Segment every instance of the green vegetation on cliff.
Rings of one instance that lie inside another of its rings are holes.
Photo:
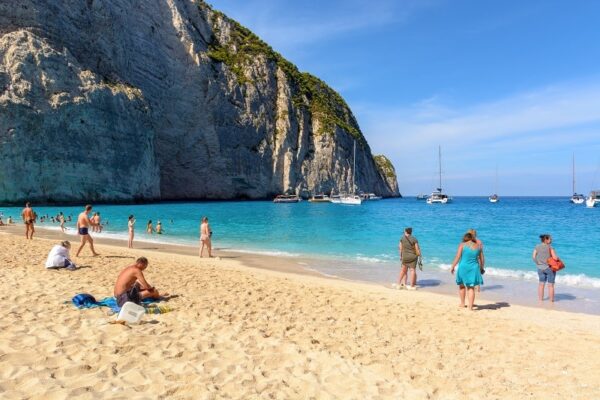
[[[396,178],[395,168],[391,162],[386,156],[382,155],[374,155],[373,158],[379,171],[381,172],[384,177],[389,178]]]
[[[198,4],[201,9],[210,10],[211,20],[214,34],[209,47],[208,56],[213,60],[224,63],[236,77],[239,84],[248,84],[253,82],[245,75],[245,68],[249,65],[258,57],[263,57],[266,61],[275,63],[285,74],[292,87],[292,99],[294,106],[308,109],[314,119],[318,120],[321,126],[317,134],[332,134],[337,126],[356,138],[361,143],[366,143],[356,121],[347,104],[339,94],[320,79],[306,72],[300,72],[296,66],[284,58],[256,35],[248,29],[218,11],[213,10],[205,1],[199,0]],[[229,38],[225,44],[218,39],[220,35],[219,25],[223,20],[230,26]]]

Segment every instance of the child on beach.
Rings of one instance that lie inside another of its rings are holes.
[[[67,268],[65,269],[73,270],[77,268],[76,266],[70,259],[69,250],[70,252],[71,245],[69,241],[64,241],[59,244],[54,246],[49,253],[45,266],[48,269]]]

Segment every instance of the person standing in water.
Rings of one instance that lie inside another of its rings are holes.
[[[463,237],[463,241],[459,246],[451,267],[451,273],[454,274],[457,264],[460,263],[456,276],[456,282],[459,287],[460,308],[465,307],[465,298],[468,293],[468,309],[472,311],[475,297],[475,287],[483,284],[482,273],[484,270],[484,262],[480,244],[477,243],[477,239],[470,233],[466,233]]]
[[[533,252],[532,257],[537,266],[537,270],[539,279],[538,292],[538,297],[539,301],[543,301],[544,296],[545,284],[548,283],[548,293],[550,301],[554,302],[555,292],[554,288],[556,272],[553,271],[549,266],[547,261],[550,257],[558,261],[558,257],[555,251],[551,246],[552,238],[549,234],[543,234],[539,236],[541,243],[536,246]]]
[[[62,212],[60,212],[58,218],[59,218],[60,226],[61,229],[64,234],[65,230],[64,223],[65,225],[65,220],[64,216]]]
[[[29,202],[26,202],[25,207],[22,211],[21,215],[25,225],[25,229],[26,239],[32,240],[34,232],[35,213],[31,207]]]
[[[128,237],[129,235],[128,244],[128,248],[133,248],[134,231],[134,227],[136,220],[135,220],[133,215],[130,215],[128,219]]]
[[[416,269],[418,258],[421,254],[421,253],[417,238],[412,236],[412,227],[408,227],[404,229],[404,234],[399,242],[399,251],[402,265],[398,283],[398,288],[401,289],[406,288],[410,290],[416,290],[416,284],[417,278]],[[407,286],[407,277],[409,270],[411,277],[411,285]]]
[[[92,209],[92,205],[86,205],[84,211],[79,214],[77,221],[77,225],[78,233],[81,237],[81,243],[76,253],[76,256],[79,256],[81,250],[82,250],[86,243],[89,243],[92,252],[94,256],[100,255],[94,251],[93,240],[89,233],[89,228],[95,224],[90,220],[89,215]]]
[[[162,229],[162,225],[160,220],[157,221],[156,229],[157,230],[155,230],[157,234],[161,234],[163,233]]]
[[[147,224],[147,228],[146,229],[147,233],[152,234],[154,230],[152,223],[152,220],[149,220]]]
[[[203,258],[203,252],[206,245],[208,252],[208,256],[212,258],[211,238],[212,232],[209,225],[207,217],[203,217],[201,221],[200,230],[200,237],[201,247],[199,252],[199,256]]]

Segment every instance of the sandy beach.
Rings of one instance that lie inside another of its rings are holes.
[[[174,247],[167,249],[140,243],[138,248],[130,250],[118,242],[97,244],[100,257],[93,257],[87,248],[75,262],[82,266],[78,271],[45,270],[43,265],[49,250],[61,234],[47,233],[29,242],[12,230],[0,229],[0,278],[3,317],[0,321],[0,397],[7,399],[121,398],[126,399],[172,398],[359,399],[496,399],[507,398],[560,399],[566,398],[591,399],[600,394],[600,317],[519,306],[503,303],[480,304],[476,312],[457,308],[457,298],[423,291],[396,291],[377,285],[349,282],[300,273],[283,266],[284,272],[278,271],[277,259],[224,255],[219,259],[198,259],[193,249]],[[151,284],[176,296],[165,303],[174,310],[166,314],[146,315],[143,324],[130,326],[108,324],[113,318],[106,308],[76,310],[69,301],[78,292],[92,293],[98,300],[111,294],[118,271],[143,254],[151,263],[145,274]]]

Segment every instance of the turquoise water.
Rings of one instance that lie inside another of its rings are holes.
[[[538,234],[549,233],[554,236],[554,246],[568,268],[558,277],[561,284],[600,290],[600,208],[591,209],[570,204],[567,198],[544,198],[506,197],[496,204],[489,203],[485,197],[458,197],[449,205],[428,205],[413,198],[367,202],[360,206],[348,206],[333,204],[312,204],[305,201],[297,204],[274,204],[270,202],[217,202],[167,203],[143,205],[98,205],[93,209],[100,212],[104,222],[108,221],[104,235],[126,237],[128,214],[136,216],[136,240],[153,240],[186,244],[197,244],[200,218],[208,215],[212,227],[214,246],[218,249],[276,254],[317,259],[309,266],[330,274],[376,281],[394,280],[398,265],[397,243],[405,226],[412,226],[421,246],[428,270],[447,270],[463,234],[469,227],[477,229],[479,238],[484,242],[489,275],[529,281],[536,279],[535,267],[531,260],[532,249],[539,242]],[[59,210],[75,219],[82,207],[33,207],[39,215],[55,215]],[[146,222],[151,219],[154,223],[161,219],[165,235],[148,235],[144,233]],[[21,208],[0,207],[5,217],[18,215]],[[58,225],[47,223],[37,225],[57,229]],[[74,230],[74,221],[66,226]]]

